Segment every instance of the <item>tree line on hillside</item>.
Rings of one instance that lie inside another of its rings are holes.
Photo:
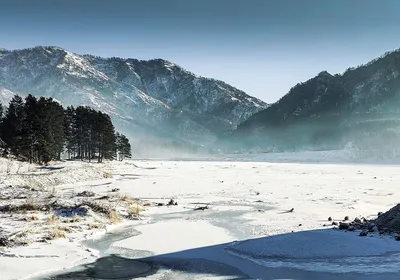
[[[109,115],[86,106],[70,107],[64,108],[52,98],[41,97],[38,99],[30,94],[23,100],[20,96],[15,95],[5,110],[0,103],[0,137],[3,156],[13,155],[19,160],[25,160],[33,163],[46,164],[52,160],[60,160],[62,154],[66,152],[68,159],[97,160],[100,164],[104,159],[111,160],[117,157],[121,160],[131,157],[131,146],[126,136],[115,131],[113,124]]]

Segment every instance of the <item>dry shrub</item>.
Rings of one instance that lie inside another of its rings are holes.
[[[33,216],[25,217],[25,221],[31,222],[32,221],[37,221],[40,219],[36,216],[32,215]]]
[[[103,224],[99,223],[94,223],[86,225],[88,226],[88,229],[99,229],[103,227]]]
[[[108,172],[104,172],[103,174],[103,178],[110,179],[108,178],[113,178],[113,175],[112,174]]]
[[[77,223],[81,221],[82,219],[77,215],[73,216],[72,218],[64,220],[63,222],[66,223]]]
[[[15,235],[16,238],[25,238],[31,233],[32,233],[30,229],[26,230],[25,230]]]
[[[121,222],[122,220],[122,219],[119,214],[115,211],[114,210],[109,212],[109,219],[111,224],[116,224]]]
[[[72,233],[73,232],[73,228],[71,227],[59,227],[58,229],[61,231],[63,231],[67,233]]]
[[[24,212],[31,211],[39,211],[41,207],[39,204],[36,204],[32,202],[27,202],[18,206],[15,206],[15,211],[20,211]]]
[[[51,224],[53,224],[57,222],[59,222],[59,218],[55,215],[53,215],[48,219],[48,223]]]
[[[128,213],[129,215],[138,217],[143,210],[139,206],[139,202],[136,202],[136,204],[130,204],[128,208]]]
[[[118,196],[119,200],[126,202],[131,202],[136,200],[128,193],[123,193],[125,194],[119,194]]]
[[[63,230],[59,228],[54,228],[49,234],[48,239],[51,240],[52,240],[60,238],[66,238],[66,232]]]

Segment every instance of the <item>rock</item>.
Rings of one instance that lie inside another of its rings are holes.
[[[373,223],[369,223],[371,224],[368,224],[368,231],[371,232],[377,232],[379,231],[378,227]]]
[[[398,235],[393,238],[397,241],[400,241],[400,235]]]
[[[362,223],[361,219],[357,218],[355,218],[354,221],[354,223],[361,224]]]
[[[333,227],[334,226],[337,226],[339,224],[336,222],[332,222]]]
[[[348,230],[351,231],[355,231],[356,228],[353,226],[349,226]]]
[[[14,242],[6,237],[7,236],[0,236],[0,247],[12,247],[14,244]]]
[[[349,228],[349,224],[348,223],[344,223],[340,222],[339,225],[339,229],[342,230],[348,230]]]
[[[368,231],[366,230],[362,230],[359,235],[360,236],[367,236],[368,235]]]
[[[94,197],[95,195],[95,193],[91,191],[86,191],[85,189],[85,191],[78,193],[77,196],[84,197]]]
[[[117,188],[115,188],[110,191],[114,192],[117,192],[121,189]]]
[[[299,226],[302,226],[302,224],[299,224]]]
[[[383,212],[378,212],[377,216],[379,217],[383,215]]]
[[[160,206],[164,206],[164,203],[158,203],[155,205]]]
[[[170,206],[174,206],[178,205],[177,202],[176,202],[172,199],[171,198],[167,205]]]
[[[332,217],[330,217],[329,216],[328,221],[332,221]]]
[[[349,216],[345,216],[344,219],[344,221],[348,221],[349,220]]]

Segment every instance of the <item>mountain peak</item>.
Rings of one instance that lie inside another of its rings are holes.
[[[34,48],[12,51],[6,55],[0,55],[0,86],[15,92],[55,98],[67,106],[87,105],[107,113],[114,119],[117,126],[124,134],[136,136],[138,130],[146,134],[168,135],[172,138],[193,143],[209,143],[220,133],[232,130],[250,116],[266,107],[265,103],[231,86],[216,80],[199,77],[170,61],[163,59],[142,60],[116,57],[105,58],[91,55],[80,55],[56,46],[38,46]]]
[[[321,77],[333,77],[330,73],[325,70],[323,71],[322,71],[316,76]]]

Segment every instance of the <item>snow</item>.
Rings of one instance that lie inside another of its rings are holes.
[[[146,225],[137,226],[136,228],[143,234],[120,241],[113,245],[117,247],[123,247],[138,250],[149,250],[158,255],[163,254],[180,251],[190,248],[200,248],[206,246],[215,245],[226,242],[226,240],[235,241],[234,237],[231,236],[227,230],[214,226],[208,222],[199,220],[189,222],[183,221],[169,221]],[[163,232],[163,237],[159,238],[161,232]],[[148,243],[150,239],[152,243]],[[164,241],[168,239],[168,243]]]
[[[121,194],[128,194],[145,202],[165,203],[172,198],[178,202],[178,206],[146,207],[142,221],[132,224],[141,234],[120,240],[110,245],[116,250],[120,248],[149,252],[166,260],[183,260],[202,259],[236,268],[253,279],[368,279],[395,279],[400,271],[400,244],[390,236],[382,236],[372,233],[367,237],[360,237],[357,232],[344,232],[333,229],[327,217],[341,222],[346,215],[352,219],[359,217],[374,218],[378,212],[387,210],[399,202],[397,192],[400,176],[398,164],[355,163],[347,152],[329,151],[254,155],[169,161],[151,160],[135,160],[92,167],[98,170],[105,168],[115,176],[104,185],[102,180],[82,182],[68,182],[55,186],[58,192],[90,190],[100,193],[118,187]],[[59,269],[73,265],[73,260],[90,263],[96,256],[96,252],[86,252],[78,242],[59,242],[48,244],[35,244],[15,249],[7,249],[7,254],[35,255],[45,249],[47,255],[56,254],[58,258],[44,257],[35,259],[35,266],[27,264],[22,270],[20,266],[26,262],[27,258],[0,257],[0,278],[5,280],[25,277],[51,269]],[[228,279],[224,269],[215,274],[198,275],[188,268],[187,270],[162,269],[149,279],[164,276],[168,279]],[[59,163],[74,171],[63,173],[62,178],[77,171],[82,163]],[[194,207],[208,205],[209,209],[202,211],[194,211]],[[63,258],[68,252],[68,260]],[[29,170],[21,169],[22,173]]]
[[[7,89],[1,88],[0,89],[0,104],[2,104],[4,106],[8,106],[9,103],[15,94],[11,91]]]
[[[78,77],[85,78],[89,77],[89,75],[92,75],[98,78],[108,81],[109,79],[105,74],[93,68],[88,61],[84,58],[68,51],[64,51],[66,52],[63,62],[57,65],[57,68],[66,70],[66,73],[70,75]]]

